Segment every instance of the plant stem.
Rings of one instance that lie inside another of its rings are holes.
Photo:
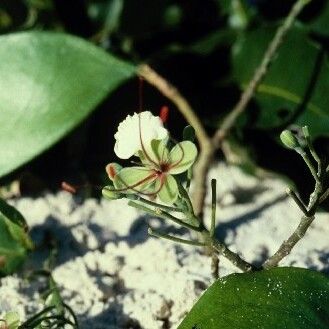
[[[319,178],[316,170],[313,165],[312,161],[309,158],[306,152],[304,151],[299,153],[302,157],[304,161],[307,165],[310,170],[311,173],[316,182],[319,182]]]
[[[199,118],[193,110],[191,106],[188,102],[182,95],[177,88],[170,83],[156,72],[147,64],[141,64],[138,69],[138,74],[142,77],[148,82],[155,87],[165,96],[175,104],[177,108],[181,113],[189,124],[195,129],[195,133],[198,140],[200,144],[206,143],[209,138],[205,129]]]
[[[300,223],[294,233],[285,241],[284,241],[274,255],[272,256],[263,264],[262,268],[267,269],[269,269],[277,266],[282,259],[288,255],[289,255],[292,249],[297,243],[300,239],[302,239],[306,232],[309,227],[313,221],[315,217],[314,216],[310,217],[303,216],[301,219]]]
[[[203,230],[199,227],[194,226],[183,221],[170,214],[159,209],[156,211],[136,202],[132,201],[128,201],[128,205],[146,212],[156,217],[158,217],[172,221],[177,224],[184,227],[195,231],[200,232]]]
[[[319,204],[320,204],[326,200],[329,195],[329,187],[321,196],[319,199]]]
[[[190,245],[199,246],[205,246],[205,244],[204,242],[188,240],[176,237],[162,233],[155,231],[150,227],[148,229],[148,234],[155,237],[162,238],[176,242]]]
[[[310,137],[309,130],[307,126],[303,126],[302,129],[306,142],[311,154],[316,162],[317,162],[318,166],[318,175],[320,175],[320,172],[322,168],[322,165],[320,157],[318,155],[315,150],[312,142]]]
[[[216,281],[219,277],[219,257],[217,252],[213,251],[212,253],[211,260],[211,270],[212,276]]]
[[[302,201],[297,195],[295,192],[288,188],[286,191],[286,192],[295,202],[304,214],[306,216],[308,216],[308,212],[306,208],[306,207]]]
[[[211,221],[210,236],[213,237],[215,232],[216,213],[217,198],[216,197],[216,179],[212,179],[211,182],[211,194],[212,200],[211,204],[212,206],[211,217]]]
[[[219,147],[222,141],[234,125],[238,117],[245,111],[257,88],[265,76],[272,61],[286,35],[292,26],[295,20],[307,3],[312,0],[297,0],[291,9],[288,15],[285,19],[283,23],[278,29],[274,37],[268,47],[261,62],[240,98],[238,102],[231,112],[227,115],[213,137],[213,142],[216,147]]]
[[[282,259],[288,255],[289,255],[292,249],[297,243],[300,239],[301,240],[312,223],[315,217],[315,212],[320,202],[323,195],[322,192],[323,188],[322,186],[323,174],[318,178],[319,182],[316,182],[314,192],[310,195],[309,202],[306,210],[307,214],[301,217],[300,223],[294,232],[290,236],[287,240],[282,243],[278,249],[261,267],[265,269],[269,269],[277,266]]]
[[[230,250],[225,244],[220,242],[216,239],[212,238],[211,243],[211,247],[221,255],[228,259],[230,262],[244,272],[248,272],[256,269],[253,265],[244,260],[236,253]]]
[[[130,200],[134,200],[139,201],[154,207],[157,208],[167,211],[180,212],[182,212],[182,210],[178,208],[174,207],[172,207],[161,204],[156,203],[146,199],[137,194],[128,194],[127,193],[126,198]]]

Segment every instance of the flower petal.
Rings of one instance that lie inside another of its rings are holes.
[[[174,146],[172,150],[170,152],[169,156],[171,168],[170,167],[169,173],[174,175],[182,173],[189,169],[189,167],[191,167],[195,161],[198,153],[195,144],[189,141],[183,141]]]
[[[114,185],[117,190],[127,193],[133,193],[144,192],[151,188],[151,186],[157,178],[156,173],[152,170],[142,167],[128,167],[120,170],[120,172],[115,176],[114,181]]]
[[[143,149],[142,145],[149,145],[152,139],[164,139],[168,137],[168,131],[164,128],[161,120],[158,116],[154,116],[151,112],[145,111],[140,113],[136,113],[132,116],[128,115],[125,120],[120,123],[117,131],[114,136],[116,141],[114,149],[115,154],[120,158],[124,159],[128,159],[139,151]]]
[[[169,151],[167,147],[166,148],[167,140],[168,139],[160,140],[153,139],[149,145],[145,145],[144,148],[145,152],[141,151],[140,150],[138,154],[142,163],[147,166],[151,168],[153,168],[159,170],[160,168],[161,163],[167,163],[168,161]]]
[[[177,183],[174,177],[170,175],[166,175],[164,178],[163,185],[158,194],[159,197],[161,201],[167,204],[173,204],[177,199],[179,193],[178,192],[178,188]],[[159,185],[159,179],[156,183],[156,187],[155,187],[157,190],[157,185]]]

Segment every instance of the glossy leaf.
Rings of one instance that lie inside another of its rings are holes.
[[[33,244],[27,232],[27,226],[23,217],[15,208],[7,204],[2,200],[0,198],[0,275],[5,275],[14,272],[17,267],[20,266],[25,259],[28,251],[33,248]]]
[[[253,122],[257,128],[271,128],[285,125],[294,122],[300,125],[309,125],[312,129],[312,137],[328,134],[329,128],[329,100],[327,93],[329,86],[329,68],[327,59],[316,44],[311,42],[303,28],[295,28],[290,31],[257,91],[255,99],[259,109],[258,115]],[[265,51],[273,36],[275,28],[263,28],[248,33],[235,45],[233,53],[233,65],[236,79],[243,89],[252,77],[256,68],[259,64]]]
[[[245,329],[254,328],[271,329],[275,328],[304,329],[324,329],[329,327],[329,280],[327,276],[308,269],[291,268],[276,268],[272,270],[240,274],[233,274],[218,280],[207,289],[177,329],[220,329],[230,329],[234,328]]]
[[[1,36],[0,41],[0,121],[2,125],[0,131],[0,176],[5,175],[31,159],[51,146],[76,126],[92,112],[102,99],[134,74],[134,66],[117,59],[90,43],[76,37],[64,34],[45,32],[27,32]]]
[[[174,146],[170,152],[169,157],[172,168],[170,170],[170,174],[179,174],[184,172],[188,170],[192,165],[196,159],[197,155],[197,150],[196,145],[189,141],[183,141]]]

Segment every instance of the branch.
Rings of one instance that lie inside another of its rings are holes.
[[[295,194],[291,195],[297,204],[305,214],[302,216],[299,224],[295,231],[291,234],[289,238],[281,244],[279,248],[261,267],[265,269],[269,269],[277,266],[282,259],[289,255],[294,246],[303,238],[307,230],[312,223],[315,217],[315,212],[318,206],[321,202],[323,197],[323,188],[322,183],[324,179],[323,174],[318,178],[321,182],[316,182],[314,191],[309,198],[309,202],[307,210],[301,201],[299,202],[298,198]]]
[[[174,103],[186,120],[195,130],[196,135],[201,147],[204,147],[205,144],[209,143],[209,137],[203,125],[191,106],[185,98],[181,94],[178,89],[152,69],[149,65],[145,64],[141,64],[138,69],[138,74],[142,77],[149,83],[154,86],[165,96]]]
[[[265,269],[269,269],[277,266],[282,259],[288,255],[289,255],[294,246],[302,239],[310,225],[311,225],[315,217],[314,216],[310,217],[303,216],[300,222],[300,223],[294,233],[285,241],[284,241],[274,255],[269,258],[264,264],[262,267]]]
[[[311,0],[297,0],[295,3],[287,17],[285,19],[283,23],[278,29],[274,37],[268,47],[259,66],[256,70],[245,90],[242,94],[239,101],[230,113],[225,118],[213,137],[213,142],[216,147],[220,147],[223,140],[234,125],[237,119],[246,109],[258,86],[263,79],[276,53],[296,18],[302,10]]]
[[[228,259],[230,262],[244,272],[248,272],[256,269],[253,265],[244,260],[236,253],[232,251],[223,243],[222,243],[215,239],[213,239],[212,242],[212,248],[221,255]]]

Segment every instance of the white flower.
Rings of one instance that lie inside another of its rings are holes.
[[[128,159],[139,151],[143,149],[142,144],[143,142],[143,146],[148,146],[153,139],[162,140],[168,137],[168,131],[164,128],[160,117],[153,115],[150,111],[145,111],[140,113],[134,113],[132,116],[128,115],[125,120],[120,123],[118,127],[118,130],[114,136],[116,142],[114,147],[114,151],[117,156],[122,159]]]

